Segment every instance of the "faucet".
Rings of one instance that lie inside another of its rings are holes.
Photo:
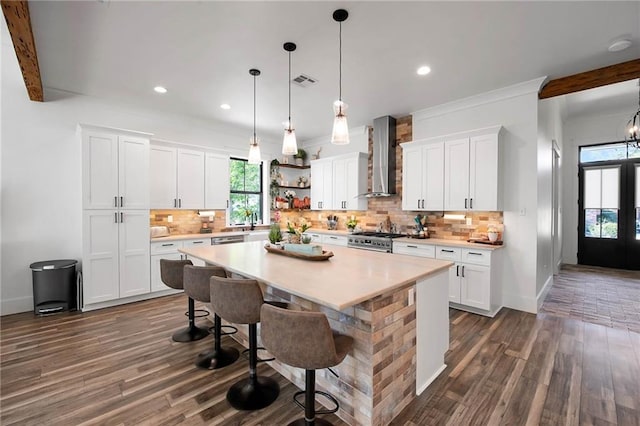
[[[254,230],[255,228],[255,223],[257,220],[257,213],[251,213],[250,218],[251,216],[250,223],[250,230]]]

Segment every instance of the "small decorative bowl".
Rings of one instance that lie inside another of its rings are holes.
[[[312,239],[313,238],[309,235],[307,235],[303,234],[301,237],[301,243],[303,244],[307,244],[311,243]]]

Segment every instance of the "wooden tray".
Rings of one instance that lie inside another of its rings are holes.
[[[503,245],[503,241],[496,241],[492,242],[488,240],[478,240],[470,239],[466,242],[474,243],[490,245]]]
[[[320,261],[327,260],[331,257],[335,255],[330,251],[323,251],[323,255],[310,255],[288,251],[282,249],[269,246],[265,246],[265,248],[268,252],[290,257],[307,260],[316,261]]]

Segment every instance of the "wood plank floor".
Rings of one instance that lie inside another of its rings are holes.
[[[88,313],[67,313],[39,318],[27,313],[2,317],[0,321],[0,424],[5,425],[202,425],[283,425],[301,416],[301,411],[290,400],[297,389],[266,365],[260,365],[259,372],[276,378],[281,386],[281,396],[271,407],[255,412],[239,412],[230,407],[224,397],[229,384],[246,375],[246,360],[217,371],[198,370],[193,364],[196,354],[210,348],[210,339],[188,344],[171,342],[170,334],[185,324],[186,297],[172,296]],[[446,357],[448,367],[435,382],[394,420],[395,425],[640,425],[640,335],[626,328],[612,328],[578,319],[549,314],[535,315],[504,309],[492,319],[451,309],[451,345]],[[345,424],[334,416],[324,416],[337,425]],[[227,336],[224,344],[236,344]]]

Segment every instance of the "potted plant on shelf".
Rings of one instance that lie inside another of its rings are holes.
[[[305,159],[307,158],[307,154],[305,150],[300,148],[294,156],[295,161],[297,166],[303,166],[304,164]]]
[[[358,222],[353,215],[346,223],[347,228],[350,233],[353,233],[356,226]]]
[[[295,191],[288,189],[284,191],[284,195],[287,200],[289,205],[288,206],[289,208],[293,208],[293,200],[296,195]]]

